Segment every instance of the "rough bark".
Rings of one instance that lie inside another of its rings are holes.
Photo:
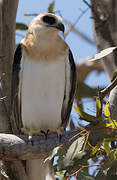
[[[46,140],[45,137],[46,136],[33,136],[32,141],[28,141],[27,136],[23,135],[18,135],[18,136],[10,134],[0,134],[0,159],[9,160],[25,160],[41,158],[49,153],[56,147],[64,143],[68,142],[69,139],[76,135],[79,131],[80,130],[76,130],[72,131],[64,132],[61,138],[61,141],[58,137],[57,134],[50,134]]]
[[[92,12],[94,28],[95,39],[97,47],[99,51],[106,48],[114,46],[117,46],[117,1],[115,0],[101,0],[99,1],[95,0],[91,0],[92,4],[91,9],[92,7]],[[117,51],[116,49],[113,53],[105,57],[102,62],[107,73],[110,79],[112,78],[114,72],[117,68]],[[111,92],[109,96],[109,103],[110,103],[109,107],[111,114],[111,118],[117,120],[117,87],[115,87]]]
[[[12,126],[10,121],[11,105],[11,79],[12,65],[15,43],[15,31],[16,13],[18,4],[18,0],[3,0],[0,4],[0,79],[2,78],[1,82],[2,86],[2,87],[0,90],[0,98],[2,97],[6,97],[1,101],[0,102],[0,132],[8,133],[12,133],[11,126]],[[24,180],[26,179],[26,175],[25,170],[23,166],[21,161],[10,162],[4,161],[3,163],[5,171],[11,180]],[[4,77],[3,75],[4,73]]]

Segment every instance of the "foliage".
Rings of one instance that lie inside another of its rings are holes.
[[[102,58],[108,55],[114,51],[117,47],[110,47],[108,48],[103,50],[97,54],[95,54],[93,58],[89,59],[89,61],[94,61],[97,60],[95,61],[99,60],[103,60],[100,58]]]
[[[50,13],[53,13],[54,11],[55,1],[54,1],[51,3],[50,4],[48,8],[48,12]]]
[[[20,23],[17,22],[16,25],[16,30],[27,30],[28,28],[28,26],[26,24]]]
[[[53,152],[49,158],[50,159],[51,159],[56,156],[58,157],[57,161],[54,167],[57,174],[62,179],[70,180],[72,176],[76,177],[78,180],[82,179],[86,179],[94,180],[92,179],[100,180],[101,177],[106,180],[113,178],[116,178],[117,166],[117,150],[112,148],[111,146],[111,142],[117,139],[116,126],[117,128],[117,122],[113,121],[110,117],[110,113],[108,107],[109,106],[108,101],[105,106],[104,112],[103,114],[102,107],[102,103],[100,99],[100,97],[95,97],[96,99],[96,116],[92,116],[88,114],[85,112],[83,112],[81,108],[74,106],[75,109],[78,113],[81,119],[83,119],[91,123],[87,126],[84,127],[86,128],[79,127],[77,128],[81,130],[80,131],[77,135],[61,146],[54,149]],[[94,166],[96,170],[90,174],[89,169],[93,168]],[[72,129],[76,127],[72,125]]]

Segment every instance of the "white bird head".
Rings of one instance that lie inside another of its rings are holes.
[[[57,35],[59,31],[65,32],[64,31],[65,29],[63,23],[62,18],[52,13],[43,13],[39,15],[32,20],[29,26],[29,28],[28,32],[31,33],[35,34],[36,36],[39,35],[39,36],[42,35],[40,36],[53,35],[51,36]]]

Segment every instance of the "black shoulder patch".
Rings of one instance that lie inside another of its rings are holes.
[[[22,46],[20,43],[16,49],[14,56],[13,69],[13,71],[18,70],[20,70],[20,64],[22,56]]]
[[[19,87],[19,78],[20,66],[22,55],[22,46],[20,43],[16,49],[14,56],[14,59],[12,71],[12,81],[11,85],[12,83],[11,94],[11,101],[12,111],[11,109],[12,113],[12,118],[10,119],[14,121],[13,125],[14,124],[13,132],[16,134],[16,133],[20,133],[20,130],[22,126],[21,113],[21,100],[19,100],[18,95],[20,90]]]

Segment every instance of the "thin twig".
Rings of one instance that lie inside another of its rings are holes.
[[[117,86],[117,78],[115,78],[107,87],[99,92],[99,95],[102,100],[107,94],[109,94],[112,89],[116,86]]]
[[[82,1],[90,8],[92,8],[92,6],[85,0]]]
[[[70,137],[69,142],[74,141],[72,140],[78,137],[78,136],[85,132],[86,132],[86,130],[82,130],[84,131],[81,131],[71,138]]]
[[[83,16],[86,12],[87,12],[88,8],[86,10],[82,11],[83,12],[79,15],[81,16],[78,16],[78,18],[76,20],[71,26],[67,33],[68,34],[69,34],[78,22]],[[67,22],[67,20],[63,20],[66,22]],[[69,24],[69,23],[68,22],[68,24]]]
[[[30,14],[26,13],[25,12],[24,16],[37,16],[39,14],[35,13],[31,13],[33,14],[29,13]]]
[[[95,45],[94,41],[90,39],[87,35],[80,31],[79,29],[72,25],[72,23],[68,22],[67,25],[69,30],[67,32],[67,36],[64,37],[66,38],[69,34],[71,32],[75,33],[75,34],[80,36],[81,38],[89,43],[94,46]],[[67,22],[67,21],[66,20],[66,22]]]
[[[68,175],[68,179],[66,180],[68,180],[73,176],[77,177],[79,172],[85,168],[94,167],[98,166],[96,167],[103,165],[103,163],[100,163],[100,164],[86,165],[79,164],[78,166],[80,167],[77,171],[73,173]]]
[[[87,132],[85,141],[83,147],[83,152],[85,150],[87,142],[88,142],[88,137],[89,139],[90,132]]]

